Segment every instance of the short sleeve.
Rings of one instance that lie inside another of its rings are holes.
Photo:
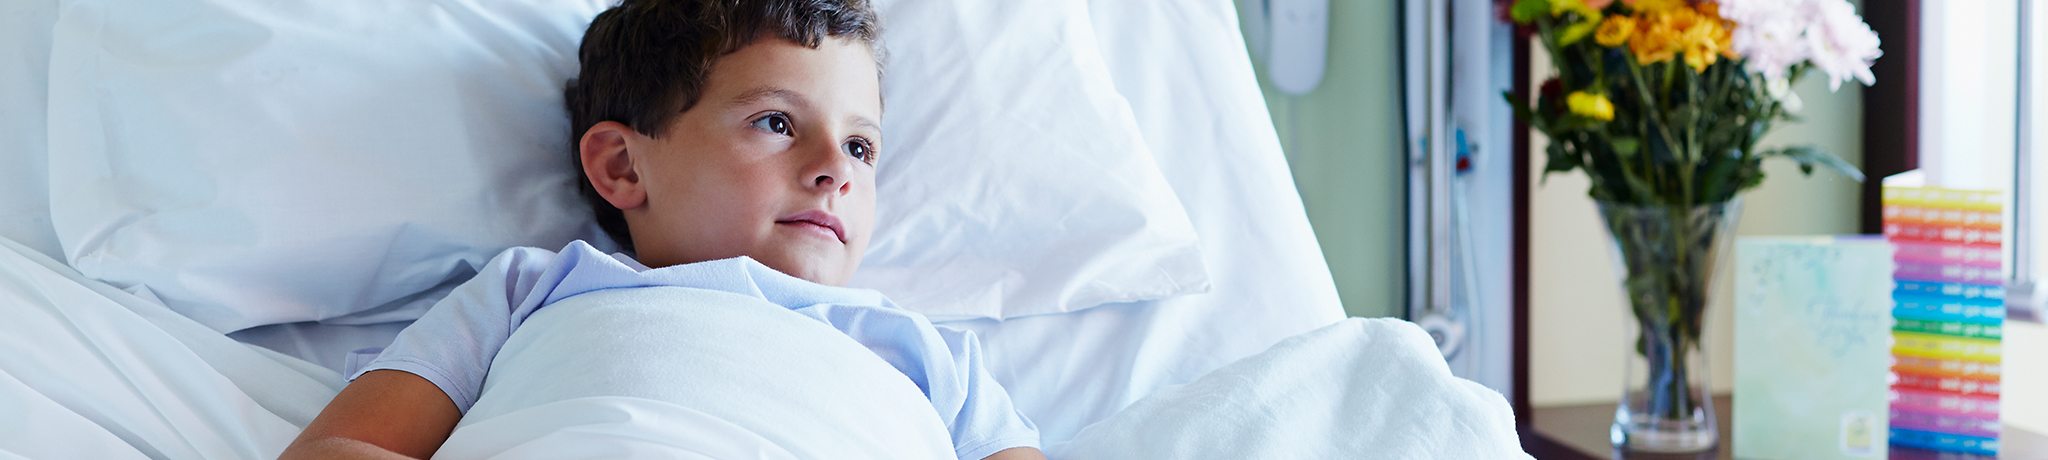
[[[384,369],[403,371],[417,375],[435,384],[465,413],[478,399],[489,365],[513,330],[515,308],[525,302],[554,254],[537,248],[512,248],[494,257],[475,277],[454,289],[448,296],[433,306],[416,322],[405,329],[373,360],[349,377],[351,381],[370,371]]]
[[[794,309],[799,313],[810,316],[833,326],[864,346],[909,378],[922,390],[948,431],[959,459],[979,460],[1004,449],[1019,447],[1039,448],[1040,438],[1036,426],[1016,410],[1006,390],[988,373],[977,337],[971,332],[934,325],[921,315],[894,307],[892,303],[882,300],[880,305],[819,304]]]
[[[954,388],[949,392],[958,395],[957,411],[947,418],[955,445],[955,453],[959,458],[978,460],[1005,449],[1020,447],[1040,448],[1040,436],[1034,424],[1017,411],[1006,390],[992,377],[984,363],[978,340],[974,333],[934,325],[951,356]],[[934,387],[931,391],[936,406],[943,408],[952,404],[937,404],[942,390]],[[940,379],[931,379],[935,384]]]

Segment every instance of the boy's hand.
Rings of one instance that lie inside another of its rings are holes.
[[[452,400],[430,381],[411,373],[393,370],[376,370],[364,374],[343,389],[283,453],[280,458],[428,458],[446,441],[462,415]]]

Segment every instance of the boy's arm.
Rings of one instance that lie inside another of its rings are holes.
[[[453,401],[433,383],[412,373],[394,370],[376,370],[364,374],[345,387],[282,454],[280,459],[347,458],[428,458],[446,441],[462,414]]]
[[[445,442],[468,407],[479,397],[487,368],[520,320],[540,304],[530,297],[538,286],[554,286],[581,262],[611,259],[579,241],[563,248],[578,250],[566,257],[541,249],[520,247],[505,250],[433,306],[401,333],[344,388],[287,448],[282,458],[330,458],[429,457]]]

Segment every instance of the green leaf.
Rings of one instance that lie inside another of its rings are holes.
[[[1625,182],[1637,197],[1642,197],[1643,202],[1648,202],[1650,197],[1654,196],[1656,188],[1646,180],[1635,175],[1623,173],[1623,178]]]
[[[1640,149],[1640,140],[1634,137],[1628,136],[1617,136],[1612,139],[1610,144],[1618,156],[1625,158],[1633,157]]]
[[[1865,176],[1859,169],[1834,155],[1810,146],[1797,146],[1766,152],[1765,156],[1782,156],[1793,160],[1799,163],[1802,172],[1810,175],[1815,166],[1822,166],[1833,170],[1857,182],[1862,182],[1866,180]]]
[[[1743,165],[1738,175],[1741,179],[1738,190],[1745,190],[1759,186],[1766,176],[1761,167],[1761,161],[1751,161]]]
[[[1598,22],[1589,20],[1569,25],[1560,32],[1558,41],[1560,46],[1569,46],[1581,40],[1592,33],[1598,27]]]
[[[1566,149],[1562,141],[1555,141],[1546,148],[1546,161],[1543,180],[1547,181],[1549,174],[1554,173],[1568,172],[1579,167],[1578,161]]]
[[[1519,23],[1528,23],[1546,15],[1550,8],[1548,0],[1517,0],[1511,8],[1510,13],[1513,20]]]
[[[1701,198],[1708,202],[1723,201],[1734,196],[1740,189],[1740,184],[1734,174],[1744,160],[1739,151],[1730,150],[1718,155],[1709,155],[1698,185]]]
[[[1512,110],[1514,116],[1526,122],[1532,123],[1538,120],[1535,114],[1534,108],[1524,101],[1517,97],[1515,93],[1511,91],[1504,91],[1502,94],[1503,98]]]

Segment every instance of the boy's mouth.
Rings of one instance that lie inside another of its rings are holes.
[[[816,227],[822,232],[829,232],[831,236],[843,244],[847,241],[841,221],[831,213],[819,210],[810,210],[783,217],[774,222],[779,225],[790,225]]]

